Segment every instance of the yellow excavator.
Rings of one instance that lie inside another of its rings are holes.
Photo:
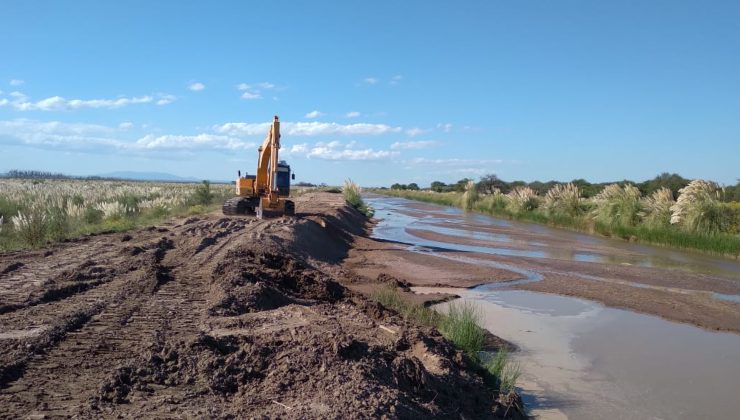
[[[278,152],[280,148],[280,124],[279,117],[275,116],[267,136],[258,150],[258,162],[256,175],[242,175],[240,170],[236,181],[236,197],[227,200],[223,206],[223,213],[227,215],[255,215],[259,218],[286,216],[295,216],[295,206],[293,201],[287,199],[290,193],[290,179],[295,179],[295,175],[291,173],[290,166],[284,161],[279,161]]]

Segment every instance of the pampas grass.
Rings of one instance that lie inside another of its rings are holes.
[[[472,210],[474,203],[478,200],[479,196],[476,184],[473,180],[469,180],[466,185],[466,189],[462,197],[462,207],[466,210]]]
[[[539,198],[531,188],[527,187],[518,187],[507,194],[508,200],[507,209],[515,214],[531,211],[537,208],[539,204]]]
[[[544,201],[543,207],[546,212],[551,215],[566,215],[572,217],[576,217],[582,213],[582,200],[580,191],[578,187],[572,183],[564,184],[560,184],[556,185],[547,192]]]
[[[651,228],[662,228],[670,225],[671,215],[671,208],[675,203],[671,190],[664,187],[655,191],[651,196],[643,198],[641,202],[642,211],[640,215],[644,224]]]
[[[716,183],[702,180],[695,180],[680,190],[678,200],[670,208],[672,213],[670,223],[676,225],[689,232],[704,234],[715,234],[723,231],[730,225],[731,221],[720,201],[720,192]]]
[[[607,225],[613,225],[634,226],[638,220],[638,214],[640,210],[640,191],[633,185],[627,184],[622,187],[617,184],[611,184],[606,187],[598,194],[592,200],[595,207],[591,213],[595,221]]]

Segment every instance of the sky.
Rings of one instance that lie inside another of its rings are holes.
[[[0,170],[32,169],[86,176],[121,171],[164,172],[180,176],[224,180],[235,178],[237,170],[255,173],[257,150],[275,114],[282,118],[282,158],[290,163],[298,181],[338,184],[348,177],[368,187],[414,182],[422,186],[436,180],[447,182],[493,173],[506,180],[568,180],[583,178],[596,182],[630,179],[641,181],[667,171],[733,185],[740,176],[740,4],[736,1],[433,1],[128,1],[124,2],[4,0],[0,9]]]

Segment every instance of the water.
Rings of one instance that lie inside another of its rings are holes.
[[[384,218],[373,231],[376,238],[406,243],[407,249],[454,260],[506,269],[520,273],[523,279],[512,282],[486,284],[472,289],[413,288],[419,293],[451,292],[475,303],[480,309],[485,327],[497,335],[518,345],[522,349],[513,356],[523,367],[520,383],[527,404],[538,418],[551,419],[569,418],[574,419],[659,419],[738,418],[740,404],[740,334],[713,332],[656,317],[608,307],[583,299],[524,291],[502,289],[513,285],[541,280],[542,275],[534,270],[465,255],[469,252],[520,257],[564,259],[599,264],[629,264],[711,274],[720,273],[730,278],[740,278],[740,268],[738,262],[697,254],[627,243],[534,225],[505,221],[481,215],[467,215],[456,209],[409,202],[405,200],[372,197],[368,200],[375,208],[377,217]],[[455,237],[475,239],[477,245],[471,245],[423,239],[409,233],[409,229],[422,229]],[[569,249],[551,249],[554,237],[569,241]],[[739,295],[713,293],[714,298],[740,302]],[[582,278],[595,281],[607,281],[597,277],[572,273]],[[650,288],[662,287],[624,281],[631,286]],[[531,245],[534,249],[508,248],[523,243]],[[516,240],[518,232],[531,239]],[[469,229],[485,233],[469,235]],[[490,230],[507,230],[499,235]],[[449,303],[437,305],[442,311]]]
[[[370,196],[365,199],[376,211],[376,218],[383,219],[376,227],[373,234],[376,238],[444,250],[522,257],[543,258],[599,263],[618,264],[672,269],[726,276],[740,280],[740,263],[734,260],[683,250],[677,250],[633,243],[534,224],[511,221],[474,213],[466,213],[459,209],[424,203],[413,203],[406,199]],[[415,229],[427,231],[461,239],[476,239],[475,245],[425,239],[412,235],[407,231]],[[514,240],[515,235],[526,239]],[[476,242],[488,241],[485,246]]]

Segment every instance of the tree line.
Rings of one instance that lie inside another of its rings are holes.
[[[621,186],[628,185],[635,185],[645,197],[663,187],[669,188],[674,195],[675,200],[678,195],[678,191],[688,185],[691,180],[684,178],[678,174],[665,172],[658,175],[652,179],[641,182],[626,180],[615,182],[591,183],[583,179],[575,179],[570,182],[579,188],[584,198],[593,197],[603,190],[607,185],[615,183]],[[494,174],[487,174],[480,177],[475,183],[478,194],[491,194],[496,190],[506,194],[519,187],[529,187],[539,195],[543,196],[556,185],[567,183],[552,180],[547,182],[535,181],[531,182],[519,181],[506,182]],[[476,180],[469,178],[464,178],[456,182],[448,184],[440,181],[433,181],[428,189],[437,192],[464,192],[468,183]],[[724,187],[721,199],[726,202],[735,201],[740,201],[740,178],[736,185]],[[414,183],[406,184],[394,183],[390,188],[394,190],[420,190],[419,184]]]

